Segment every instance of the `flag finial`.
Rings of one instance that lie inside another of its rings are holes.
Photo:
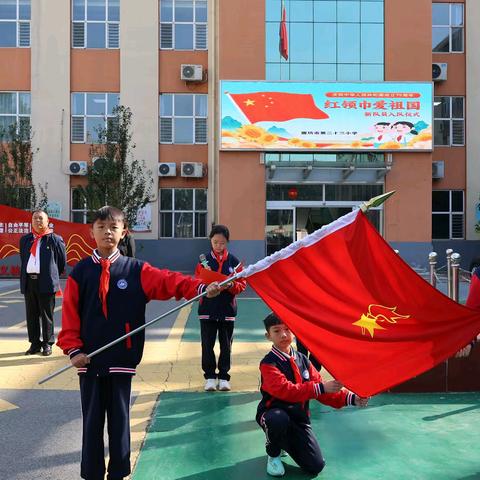
[[[367,201],[362,203],[359,208],[364,212],[368,211],[369,209],[373,207],[377,207],[383,203],[391,196],[395,193],[395,190],[388,192],[374,197]]]

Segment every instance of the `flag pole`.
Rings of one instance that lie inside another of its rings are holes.
[[[206,295],[206,290],[204,292],[185,302],[177,306],[165,313],[147,322],[143,325],[109,343],[86,355],[89,359],[93,357],[133,335],[143,330],[169,315],[192,303]],[[38,383],[40,385],[46,382],[73,367],[74,366],[70,363],[49,375],[41,379]],[[239,277],[241,272],[239,272],[234,275],[219,283],[219,287],[222,287]]]
[[[393,190],[380,195],[374,197],[367,201],[362,203],[359,207],[363,213],[367,212],[370,208],[378,207],[382,204],[391,196],[397,191]]]

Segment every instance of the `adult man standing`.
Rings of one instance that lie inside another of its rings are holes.
[[[59,276],[65,268],[66,258],[65,244],[62,238],[50,231],[48,215],[42,210],[35,210],[32,215],[32,232],[20,238],[21,271],[20,280],[21,293],[25,295],[27,327],[29,340],[31,344],[25,355],[31,355],[41,352],[45,356],[51,355],[52,351],[51,346],[54,342],[54,326],[53,319],[55,303],[55,293],[60,290]]]

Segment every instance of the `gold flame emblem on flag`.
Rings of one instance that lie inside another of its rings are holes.
[[[366,335],[367,330],[371,337],[374,338],[374,333],[376,329],[381,330],[387,330],[379,323],[388,323],[393,324],[397,323],[397,320],[410,318],[410,315],[402,315],[396,312],[396,307],[389,307],[370,303],[367,314],[362,314],[359,320],[352,324],[361,327],[362,335]]]

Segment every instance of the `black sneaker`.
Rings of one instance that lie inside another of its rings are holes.
[[[52,349],[50,345],[45,345],[43,348],[42,356],[50,356],[52,353]]]
[[[31,345],[29,349],[25,352],[25,355],[33,355],[39,353],[40,353],[41,349],[40,346],[37,346]]]

